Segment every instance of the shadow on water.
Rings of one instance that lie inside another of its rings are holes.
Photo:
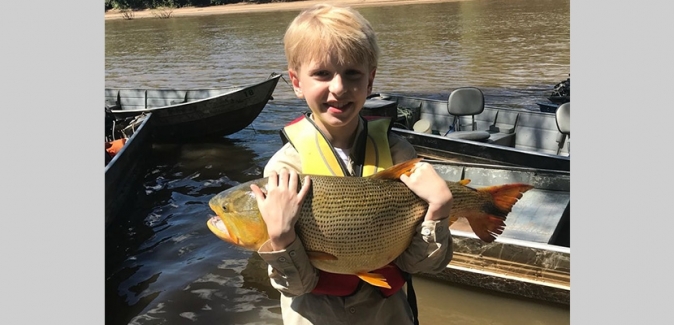
[[[210,198],[222,190],[257,177],[262,173],[256,152],[240,144],[246,140],[219,138],[192,142],[155,144],[149,169],[143,179],[143,189],[132,206],[127,208],[106,231],[106,324],[151,324],[159,322],[180,323],[187,319],[222,323],[223,319],[246,323],[269,319],[272,323],[280,317],[277,292],[270,287],[262,261],[248,258],[256,255],[232,246],[215,237],[206,227],[206,221],[212,213],[208,205]]]

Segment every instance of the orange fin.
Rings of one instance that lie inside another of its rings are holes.
[[[385,277],[380,274],[376,273],[357,273],[356,275],[362,280],[372,285],[377,287],[381,287],[389,289],[391,288],[389,284],[387,282]]]
[[[467,218],[470,225],[474,233],[482,240],[486,242],[493,242],[497,236],[501,234],[506,226],[504,222],[507,216],[511,211],[513,206],[522,196],[526,192],[534,187],[529,184],[515,183],[513,184],[491,186],[478,189],[479,192],[485,192],[490,194],[492,198],[492,205],[485,206],[485,211],[481,214],[472,216]]]
[[[490,215],[483,215],[483,217],[477,218],[467,218],[470,225],[473,231],[479,238],[485,242],[489,243],[494,241],[498,235],[502,234],[503,230],[505,229],[505,225],[504,220],[494,216]]]
[[[457,183],[461,185],[465,186],[471,182],[471,179],[463,179],[457,182]]]
[[[494,201],[494,203],[498,209],[503,211],[506,215],[511,211],[512,207],[522,196],[525,192],[533,188],[533,185],[518,183],[512,183],[514,184],[509,184],[485,187],[478,190],[480,192],[486,192],[490,193]]]
[[[399,179],[402,174],[410,175],[412,170],[417,162],[419,162],[424,158],[416,158],[398,164],[388,168],[369,177],[376,179],[395,179],[395,180]]]
[[[307,254],[310,260],[337,260],[337,257],[331,254],[323,252],[317,251],[307,251]]]

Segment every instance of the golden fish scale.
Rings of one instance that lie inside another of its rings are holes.
[[[372,178],[312,176],[312,188],[302,207],[296,230],[307,251],[324,252],[336,256],[338,260],[311,260],[316,268],[335,273],[352,274],[374,270],[389,263],[409,246],[415,228],[424,216],[428,204],[411,192],[402,182]],[[263,188],[266,187],[267,178],[251,181],[220,193],[209,202],[213,210],[220,214],[225,214],[224,220],[230,219],[226,215],[230,213],[236,214],[232,218],[251,218],[255,227],[262,218],[257,207],[257,202],[249,188],[250,183],[254,183]],[[473,189],[455,182],[446,182],[452,192],[453,198],[450,220],[460,217],[479,218],[479,214],[487,213],[504,218],[508,212],[496,208],[490,193]],[[231,226],[231,231],[240,236],[257,236],[254,234],[237,234],[236,227],[244,227],[245,222]]]
[[[388,264],[405,250],[413,237],[416,226],[425,215],[427,204],[407,188],[402,182],[358,177],[333,177],[311,176],[312,190],[302,207],[296,229],[307,251],[325,252],[335,256],[338,260],[312,260],[314,266],[327,272],[350,274],[374,270]]]

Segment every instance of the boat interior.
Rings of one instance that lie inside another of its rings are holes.
[[[449,181],[470,180],[468,186],[476,188],[495,185],[513,183],[526,183],[534,186],[534,188],[526,192],[521,199],[517,202],[508,216],[505,229],[499,238],[509,238],[531,242],[570,247],[568,232],[570,212],[570,172],[535,169],[523,167],[487,165],[483,164],[433,161],[434,167],[443,178]],[[470,226],[464,221],[460,220],[453,224],[451,229],[467,232],[471,232]]]
[[[558,126],[557,118],[561,115],[519,109],[501,108],[485,106],[483,93],[476,87],[462,87],[452,91],[447,101],[420,98],[390,94],[378,94],[369,98],[364,107],[364,114],[396,117],[394,128],[429,134],[449,138],[481,142],[551,155],[570,156],[569,145],[569,134],[561,131],[560,126],[568,128],[570,118],[568,107],[562,111],[565,117]]]

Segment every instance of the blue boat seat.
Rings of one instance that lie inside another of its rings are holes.
[[[559,155],[561,151],[564,146],[567,139],[568,138],[569,145],[568,150],[570,154],[570,101],[559,106],[555,114],[557,127],[561,134],[557,136],[558,147],[557,154]]]
[[[481,90],[475,87],[462,87],[456,89],[450,93],[448,100],[447,108],[450,115],[454,117],[452,128],[444,135],[447,137],[461,139],[486,142],[490,136],[489,132],[476,129],[475,115],[482,113],[484,110],[484,96]],[[471,116],[472,124],[461,125],[461,116]],[[464,127],[470,127],[470,130],[463,130]]]

